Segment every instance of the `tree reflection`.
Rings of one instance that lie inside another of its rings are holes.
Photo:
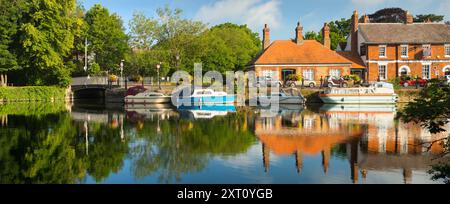
[[[136,177],[140,179],[153,174],[159,173],[158,181],[162,183],[180,182],[183,175],[188,173],[200,171],[206,166],[210,157],[219,155],[231,155],[244,152],[255,142],[255,138],[249,130],[248,132],[247,114],[241,112],[236,115],[221,117],[205,120],[191,120],[181,119],[178,114],[164,120],[158,114],[151,119],[130,122],[129,126],[134,125],[134,128],[128,128],[130,136],[135,134],[136,141],[132,149],[133,167],[133,171]]]
[[[119,130],[113,128],[107,127],[107,124],[95,123],[90,124],[91,128],[89,132],[89,154],[86,154],[85,138],[81,133],[83,132],[82,123],[74,121],[70,114],[63,109],[57,110],[51,108],[45,109],[45,106],[52,106],[53,104],[31,106],[28,107],[38,107],[38,109],[28,109],[32,113],[18,115],[13,112],[1,112],[7,115],[8,121],[0,130],[0,179],[0,183],[79,183],[85,181],[86,176],[89,174],[98,182],[109,176],[110,172],[116,172],[122,168],[124,158],[128,150],[128,144],[120,140]],[[49,113],[46,111],[40,115],[40,110],[56,110],[54,113]],[[6,107],[2,110],[8,110]]]

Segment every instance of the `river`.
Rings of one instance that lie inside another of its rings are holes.
[[[278,111],[260,108],[201,109],[177,110],[167,106],[149,107],[133,107],[126,110],[119,107],[105,107],[100,105],[27,103],[0,105],[0,183],[176,183],[201,184],[281,183],[443,183],[439,180],[434,181],[427,171],[442,158],[438,157],[444,150],[443,143],[428,143],[444,137],[449,133],[431,134],[416,124],[395,120],[396,106],[332,106],[328,105],[306,106],[284,106]]]

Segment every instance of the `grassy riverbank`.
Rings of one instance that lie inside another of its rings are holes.
[[[66,89],[64,88],[52,86],[28,86],[26,87],[0,87],[0,102],[16,102],[39,101],[49,101],[64,100],[66,95]]]
[[[52,103],[46,102],[34,102],[12,103],[8,103],[0,105],[0,116],[9,115],[18,115],[29,116],[29,115],[33,116],[42,115],[55,114],[68,111],[68,107],[66,103],[61,101],[56,102]]]

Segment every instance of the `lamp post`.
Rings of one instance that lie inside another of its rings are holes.
[[[125,80],[123,78],[123,74],[124,60],[121,60],[120,67],[120,78],[121,80]],[[120,80],[119,81],[119,87],[120,85]]]
[[[160,63],[156,65],[157,70],[158,84],[159,90],[161,90],[160,75],[161,61]]]

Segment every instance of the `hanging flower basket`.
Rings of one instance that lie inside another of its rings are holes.
[[[113,82],[117,82],[118,81],[118,77],[115,75],[109,75],[109,81]]]

